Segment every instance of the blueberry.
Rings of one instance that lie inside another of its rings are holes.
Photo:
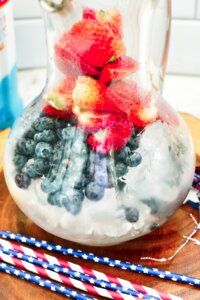
[[[63,201],[63,204],[67,210],[69,212],[74,215],[76,215],[80,212],[82,205],[83,199],[84,201],[84,194],[82,190],[75,189],[71,189],[66,192],[66,197],[67,195],[66,201]]]
[[[73,152],[83,156],[86,156],[88,153],[88,147],[85,141],[86,141],[87,136],[80,130],[78,130],[77,129],[76,134],[73,141],[73,149],[72,147]]]
[[[51,194],[49,193],[54,193],[58,192],[61,188],[62,184],[62,182],[58,180],[53,180],[55,181],[51,182],[47,179],[45,179],[41,184],[41,189],[46,193]]]
[[[63,157],[63,152],[65,144],[64,145],[62,141],[58,141],[60,142],[57,142],[54,148],[54,153],[52,161],[52,165],[59,165]]]
[[[88,148],[85,142],[80,141],[80,143],[77,139],[73,145],[73,149],[72,149],[74,153],[79,154],[81,156],[82,156],[86,157],[88,152]]]
[[[28,155],[34,155],[35,151],[36,143],[34,140],[30,139],[28,139],[25,144],[26,152]]]
[[[35,149],[35,153],[38,158],[50,158],[50,157],[52,153],[52,148],[50,144],[43,142],[39,142],[41,143],[38,143]]]
[[[29,177],[33,179],[37,178],[39,175],[37,172],[34,164],[31,164],[27,166],[27,170],[26,170]]]
[[[120,191],[123,191],[126,186],[126,182],[122,180],[118,180],[117,183],[118,187]]]
[[[66,120],[60,119],[56,119],[54,122],[56,128],[64,128],[66,125]]]
[[[38,131],[42,132],[44,130],[50,129],[54,129],[55,125],[54,127],[54,120],[50,119],[52,118],[46,117],[42,117],[40,118],[39,118],[35,121],[33,125],[34,125],[34,128]]]
[[[129,156],[128,158],[127,156],[126,162],[129,167],[136,167],[141,163],[142,159],[142,157],[140,153],[136,152],[135,152]]]
[[[105,189],[101,186],[100,186],[97,184],[93,182],[89,183],[86,187],[85,191],[86,197],[90,200],[94,201],[98,201],[102,199],[104,195]]]
[[[106,156],[103,154],[95,153],[92,151],[90,151],[90,163],[94,165],[95,166],[100,167],[105,169],[107,166],[107,156]]]
[[[102,168],[102,170],[99,168],[97,168],[97,169],[94,176],[94,180],[96,184],[101,186],[103,187],[107,187],[108,185],[108,177],[107,170],[103,170]]]
[[[36,143],[34,140],[30,139],[28,139],[22,138],[17,144],[16,148],[16,152],[19,154],[21,154],[26,156],[33,155],[35,151]]]
[[[123,163],[117,163],[115,167],[116,176],[119,177],[121,177],[125,175],[128,171],[128,170],[127,166]]]
[[[78,170],[82,170],[84,169],[86,165],[86,161],[84,157],[79,156],[75,155],[72,156],[72,160],[71,162],[77,171]]]
[[[30,178],[27,174],[23,173],[18,173],[15,177],[15,181],[17,186],[22,189],[26,189],[30,186],[31,182],[31,180]]]
[[[136,223],[139,219],[139,212],[137,208],[125,208],[125,212],[126,220],[132,223]]]
[[[82,176],[81,187],[84,188],[85,188],[88,183],[89,183],[89,180],[87,176],[83,175]]]
[[[45,130],[42,132],[36,133],[34,136],[34,140],[37,142],[49,142],[54,143],[56,140],[57,139],[55,134],[54,131],[50,130]]]
[[[128,144],[128,145],[132,151],[133,151],[139,148],[140,141],[140,137],[138,136],[132,136],[129,141]]]
[[[108,185],[108,178],[107,174],[103,173],[99,173],[101,172],[95,174],[95,179],[94,179],[96,184],[101,186],[103,187],[107,187]]]
[[[44,179],[41,184],[41,187],[42,191],[48,194],[52,193],[52,181],[51,183],[48,179]]]
[[[93,152],[90,151],[89,157],[87,161],[86,171],[87,175],[88,178],[92,178],[94,176],[95,168],[94,159]]]
[[[16,146],[16,154],[25,155],[25,156],[27,155],[26,148],[26,141],[28,141],[24,138],[23,138],[19,141],[18,142]]]
[[[64,194],[60,192],[56,192],[58,193],[50,194],[48,197],[48,203],[55,206],[60,207],[62,207],[67,200],[67,196]]]
[[[62,130],[62,139],[66,141],[72,140],[73,139],[75,135],[76,129],[75,127],[68,127],[63,129]]]
[[[131,153],[131,151],[129,147],[127,146],[125,147],[115,154],[116,159],[119,161],[125,161],[128,155],[129,156]]]
[[[24,137],[27,138],[33,139],[34,135],[35,135],[36,131],[34,128],[30,128],[25,134]]]
[[[64,138],[62,136],[62,132],[63,128],[58,128],[56,131],[56,133],[59,139],[60,139]]]
[[[86,134],[83,130],[79,129],[78,130],[77,128],[75,137],[74,141],[77,141],[82,142],[80,141],[85,142],[87,140],[88,134]]]
[[[151,210],[152,215],[153,214],[157,214],[159,210],[157,202],[154,198],[149,198],[151,199],[146,199],[141,201],[148,206]]]
[[[71,173],[70,176],[67,180],[68,187],[69,186],[72,188],[80,189],[84,187],[82,183],[82,177],[80,178],[73,178],[73,176]]]
[[[39,159],[35,159],[34,163],[36,172],[40,175],[46,175],[48,172],[50,168],[50,165],[48,160],[37,158]]]
[[[115,183],[114,177],[111,173],[107,173],[108,175],[107,189],[108,188],[113,188],[114,187],[114,183]]]
[[[85,187],[88,182],[87,177],[83,174],[83,170],[78,170],[76,167],[70,166],[69,171],[68,169],[67,175],[64,179],[63,184],[63,189],[68,188],[69,185],[72,188],[81,189]]]
[[[27,163],[28,159],[26,156],[20,155],[15,155],[13,161],[17,170],[22,170],[26,163]]]
[[[26,140],[27,139],[23,138],[17,142],[15,150],[15,155],[19,154],[20,155],[26,155],[26,151],[25,146]]]

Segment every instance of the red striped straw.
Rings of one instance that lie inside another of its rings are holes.
[[[0,261],[2,261],[9,264],[14,266],[22,270],[25,270],[31,272],[40,276],[63,284],[69,287],[72,287],[96,296],[99,296],[110,299],[123,300],[127,300],[138,299],[131,295],[122,294],[114,291],[111,291],[98,287],[83,282],[55,272],[41,267],[36,265],[35,264],[24,261],[22,259],[13,257],[13,256],[6,254],[0,251]]]
[[[41,259],[52,264],[58,265],[64,268],[66,268],[82,273],[91,277],[95,279],[101,280],[105,280],[111,283],[117,284],[130,289],[133,289],[143,295],[148,295],[156,297],[162,300],[180,300],[180,297],[175,296],[170,294],[167,294],[145,286],[137,284],[131,281],[125,280],[121,278],[109,275],[89,268],[82,265],[79,265],[47,254],[43,251],[34,250],[23,246],[15,242],[0,239],[0,245],[6,249],[10,249],[15,250],[26,255],[29,255],[38,259]],[[90,289],[94,289],[97,290],[100,288],[91,286]],[[115,295],[111,295],[110,300],[111,299],[117,299],[115,298],[111,298]],[[81,282],[81,285],[85,285],[86,283]],[[113,293],[113,291],[109,291],[109,293]],[[74,279],[71,279],[72,283]],[[91,293],[91,290],[87,291]],[[62,276],[64,275],[59,274]],[[58,276],[58,274],[55,275]],[[108,296],[108,290],[107,293]],[[120,295],[122,298],[121,294]]]

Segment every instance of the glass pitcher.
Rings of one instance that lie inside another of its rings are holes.
[[[194,173],[194,150],[189,133],[182,119],[163,99],[161,95],[166,68],[170,23],[170,1],[156,0],[112,0],[108,1],[90,0],[41,1],[47,30],[48,58],[48,74],[47,83],[42,94],[27,107],[12,131],[6,146],[4,170],[7,184],[11,194],[22,211],[38,225],[47,231],[62,238],[89,245],[104,246],[116,244],[139,237],[162,225],[182,204],[190,188]]]

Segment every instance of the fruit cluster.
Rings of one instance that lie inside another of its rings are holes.
[[[139,147],[140,133],[146,125],[156,120],[157,116],[157,111],[151,98],[151,94],[143,90],[134,80],[126,77],[139,70],[139,63],[128,57],[123,43],[122,20],[119,11],[98,11],[84,8],[82,20],[74,24],[71,29],[61,36],[55,46],[55,62],[57,66],[64,75],[64,79],[45,95],[45,104],[41,115],[34,122],[31,127],[17,144],[15,149],[14,162],[17,172],[15,179],[17,186],[22,189],[26,189],[31,185],[31,181],[40,178],[38,182],[41,186],[42,191],[48,195],[48,204],[60,207],[65,207],[67,211],[74,215],[79,214],[85,197],[90,201],[99,201],[104,198],[105,190],[115,187],[119,191],[123,191],[126,186],[125,176],[130,168],[134,168],[141,164],[142,160],[141,154],[137,151]],[[137,222],[139,218],[139,212],[136,208],[124,207],[124,213],[128,222]]]
[[[78,126],[82,128],[89,133],[87,142],[90,147],[100,153],[109,153],[111,150],[118,151],[124,147],[128,141],[135,126],[144,126],[156,120],[157,116],[157,110],[150,93],[144,90],[129,76],[140,69],[139,63],[127,56],[125,46],[123,42],[122,17],[118,10],[113,10],[101,11],[85,8],[83,11],[83,18],[74,24],[71,29],[63,33],[55,45],[55,64],[64,75],[65,79],[51,91],[45,95],[45,103],[44,112],[51,117],[59,117],[67,119],[73,116],[77,119]]]
[[[114,160],[110,155],[98,153],[92,150],[87,143],[88,133],[77,127],[75,120],[64,120],[60,118],[49,117],[42,113],[39,118],[35,120],[31,127],[16,144],[14,158],[14,162],[17,173],[15,177],[15,181],[18,187],[22,189],[27,189],[31,184],[31,180],[36,180],[40,178],[39,184],[41,185],[41,189],[48,195],[48,203],[60,207],[65,207],[67,211],[74,215],[78,214],[81,209],[83,201],[85,197],[91,201],[98,201],[103,198],[106,190],[115,186],[119,191],[123,191],[126,186],[124,177],[128,172],[128,167],[136,167],[141,163],[142,159],[141,155],[136,151],[139,146],[139,136],[134,131],[126,146],[119,151],[114,152]],[[129,207],[129,211],[125,211],[130,222],[132,213],[134,216],[132,223],[136,221],[138,213],[134,207],[133,211]]]

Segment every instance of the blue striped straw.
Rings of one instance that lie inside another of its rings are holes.
[[[41,267],[55,272],[61,274],[63,274],[71,278],[75,279],[80,280],[87,283],[92,284],[98,287],[118,292],[132,296],[136,297],[140,297],[140,299],[159,300],[160,298],[150,295],[140,295],[142,294],[130,288],[122,287],[121,285],[113,284],[112,282],[112,284],[105,280],[98,280],[91,277],[82,273],[67,269],[55,264],[51,264],[40,259],[35,258],[35,257],[23,254],[15,250],[10,249],[6,249],[2,247],[0,247],[0,253],[2,253],[10,256]]]
[[[82,259],[84,260],[93,262],[119,269],[126,270],[163,279],[190,285],[200,287],[200,279],[196,278],[186,275],[176,273],[155,268],[152,268],[132,263],[119,260],[112,259],[107,257],[103,257],[96,255],[92,253],[88,253],[81,250],[77,250],[65,247],[44,241],[34,238],[18,234],[14,234],[7,231],[0,231],[0,237],[22,243],[42,249],[56,252],[61,254],[68,255],[73,257]]]
[[[49,290],[60,294],[72,299],[81,300],[96,300],[96,299],[81,293],[79,293],[63,286],[64,285],[57,284],[49,280],[44,279],[39,276],[36,276],[31,273],[24,271],[21,270],[15,267],[9,265],[5,263],[0,263],[0,272],[6,273],[27,281],[32,283],[41,287],[43,287]]]

